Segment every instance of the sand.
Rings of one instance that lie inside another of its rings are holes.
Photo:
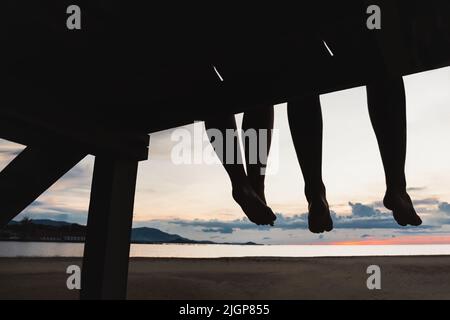
[[[450,299],[450,256],[430,256],[428,257],[359,257],[321,258],[233,258],[211,259],[179,259],[135,258],[130,260],[128,299],[363,299]],[[68,265],[75,264],[81,265],[81,260],[77,258],[0,258],[0,299],[78,299],[78,291],[69,291],[66,287],[67,275],[65,271]],[[366,284],[367,276],[366,271],[368,266],[374,264],[381,267],[381,290],[368,290]]]

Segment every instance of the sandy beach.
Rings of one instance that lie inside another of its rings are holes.
[[[135,258],[130,260],[128,299],[450,299],[450,256],[428,256],[426,257],[369,257],[317,258],[232,258],[210,259],[181,259]],[[74,264],[81,265],[81,258],[0,258],[0,299],[78,299],[78,291],[69,291],[66,287],[67,274],[65,272],[67,266]],[[382,290],[368,290],[366,286],[367,275],[366,270],[369,265],[377,265],[381,267]]]

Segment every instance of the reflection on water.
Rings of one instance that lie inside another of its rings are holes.
[[[165,257],[198,258],[239,257],[310,257],[333,256],[369,256],[392,255],[450,255],[450,245],[374,245],[360,246],[310,245],[283,245],[261,246],[228,245],[186,244],[169,244],[161,245],[139,244],[132,244],[130,255],[132,257]],[[81,257],[83,253],[83,244],[79,243],[50,243],[28,242],[0,242],[0,257]]]

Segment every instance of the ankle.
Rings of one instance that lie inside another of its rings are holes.
[[[403,194],[407,192],[406,178],[399,177],[399,178],[387,180],[386,187],[386,194]]]
[[[323,183],[320,184],[315,186],[305,186],[305,195],[308,202],[309,203],[320,200],[326,199],[326,189]]]
[[[385,198],[389,198],[393,197],[406,195],[407,193],[406,187],[389,187],[386,189]]]

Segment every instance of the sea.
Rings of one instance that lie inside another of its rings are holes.
[[[314,257],[369,256],[406,256],[439,255],[450,255],[450,245],[443,244],[423,245],[224,245],[202,244],[131,244],[130,257],[186,258],[210,258],[233,257]],[[84,243],[20,242],[6,242],[0,242],[0,257],[83,257]]]

